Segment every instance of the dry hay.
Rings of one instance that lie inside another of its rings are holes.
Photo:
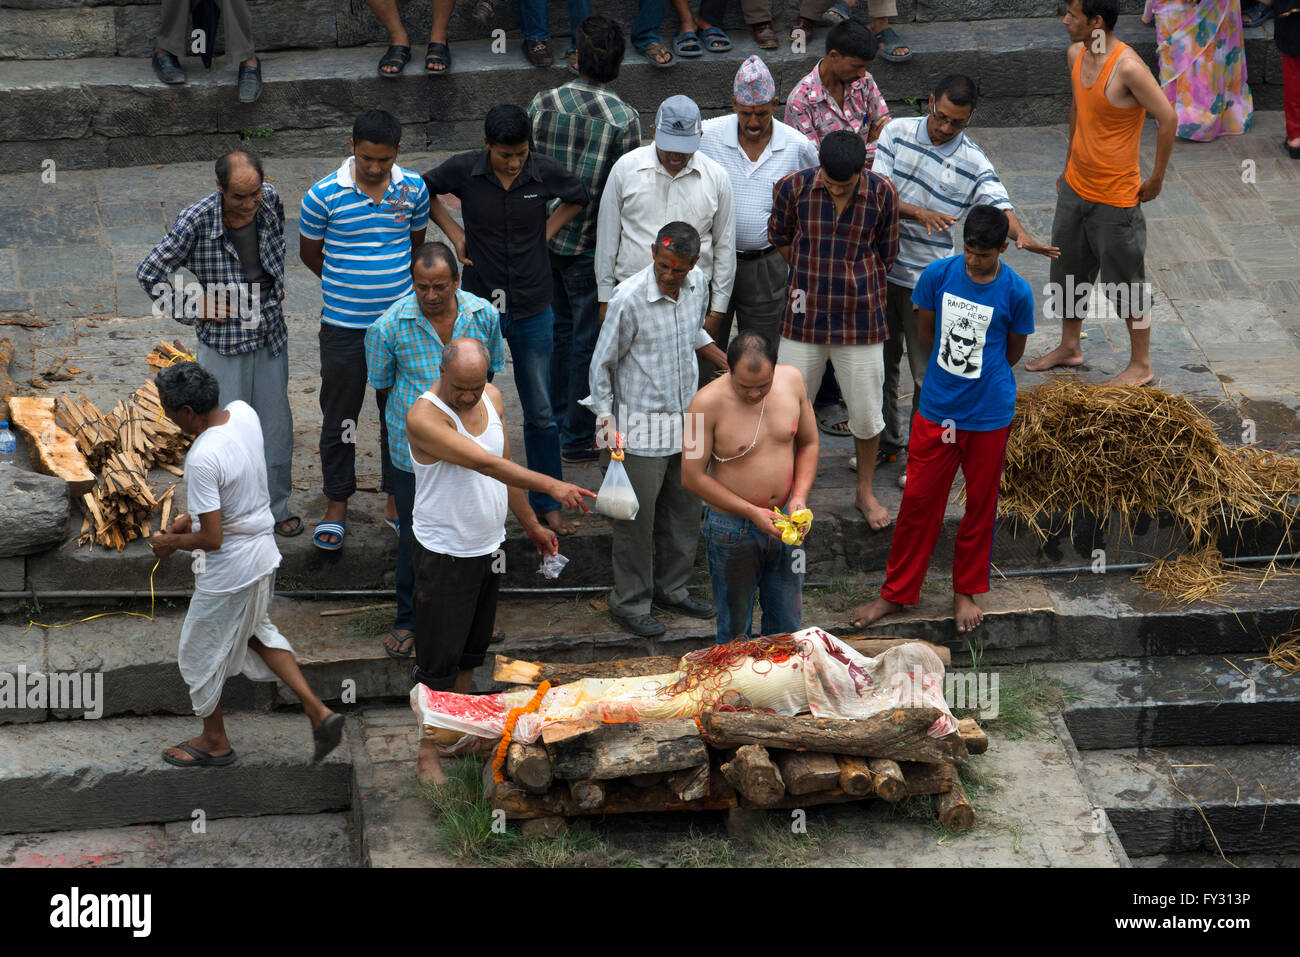
[[[1043,540],[1062,529],[1042,527],[1038,522],[1055,520],[1072,529],[1075,512],[1081,507],[1105,528],[1117,520],[1119,535],[1131,537],[1136,519],[1169,512],[1197,548],[1214,543],[1220,526],[1259,521],[1279,513],[1294,516],[1295,506],[1286,500],[1300,492],[1300,461],[1257,449],[1231,450],[1222,444],[1212,422],[1184,396],[1155,388],[1092,386],[1075,377],[1058,376],[1017,396],[1015,419],[1008,439],[998,507],[999,515],[1033,527]]]
[[[1300,674],[1300,628],[1294,628],[1272,639],[1263,660],[1267,660],[1277,668],[1290,675]],[[1249,662],[1261,659],[1244,659]]]

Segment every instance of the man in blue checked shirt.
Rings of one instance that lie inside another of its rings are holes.
[[[301,260],[321,279],[324,304],[320,334],[320,354],[322,427],[319,444],[327,509],[313,536],[314,545],[330,552],[343,547],[348,501],[355,491],[355,432],[365,396],[367,372],[364,340],[368,327],[393,303],[411,292],[410,263],[412,249],[423,243],[429,214],[429,195],[420,176],[395,164],[402,130],[397,118],[383,110],[367,110],[356,118],[350,143],[351,155],[338,170],[316,183],[303,199],[299,225]],[[381,490],[388,493],[384,519],[401,535],[393,490],[383,394],[376,394],[380,414]]]
[[[198,362],[216,376],[223,401],[243,400],[256,411],[262,425],[270,501],[276,532],[289,538],[302,532],[302,521],[289,507],[294,433],[288,395],[287,329],[283,314],[285,241],[283,204],[274,187],[264,182],[262,160],[252,151],[237,151],[220,157],[214,165],[218,190],[182,211],[166,236],[137,267],[137,279],[154,303],[154,313],[196,327]],[[183,267],[195,275],[197,288],[171,276]]]
[[[415,492],[415,475],[411,466],[406,427],[407,413],[420,395],[436,387],[445,346],[454,339],[473,338],[483,343],[489,355],[489,378],[505,368],[505,348],[497,312],[491,303],[460,288],[460,271],[456,256],[444,242],[428,242],[415,249],[410,269],[414,291],[393,304],[371,325],[364,338],[370,385],[386,395],[385,412],[392,468],[391,474],[399,524],[399,545],[396,581],[397,619],[385,642],[385,650],[391,658],[409,658],[414,640],[412,520]]]

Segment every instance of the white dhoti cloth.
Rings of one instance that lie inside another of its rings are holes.
[[[268,617],[275,575],[273,571],[245,588],[230,594],[194,593],[182,628],[178,654],[178,663],[182,677],[187,683],[196,716],[207,718],[217,709],[227,677],[241,673],[255,681],[274,681],[277,677],[261,656],[249,648],[249,641],[253,636],[268,647],[293,652],[292,647]]]

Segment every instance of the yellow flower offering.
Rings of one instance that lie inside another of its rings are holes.
[[[781,530],[783,543],[792,546],[801,545],[804,538],[810,529],[813,517],[811,510],[804,508],[797,510],[787,517],[782,512],[779,507],[772,509],[775,515],[773,522],[776,527]]]

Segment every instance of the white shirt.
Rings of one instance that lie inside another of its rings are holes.
[[[599,302],[609,302],[616,285],[652,263],[652,247],[659,230],[670,222],[683,221],[695,227],[701,236],[701,254],[696,266],[710,281],[711,296],[710,309],[725,312],[729,303],[735,276],[735,231],[731,182],[724,169],[698,150],[675,178],[659,163],[653,142],[624,154],[613,166],[602,195],[598,214],[595,265]]]
[[[221,510],[222,542],[220,548],[197,556],[195,591],[213,594],[230,594],[249,586],[279,566],[281,557],[273,537],[274,519],[270,507],[262,431],[257,413],[247,404],[237,399],[224,408],[230,417],[226,424],[207,428],[195,440],[185,458],[184,475],[194,532],[201,530],[200,514]]]
[[[726,172],[732,185],[737,251],[759,251],[769,247],[767,228],[773,202],[773,187],[783,177],[798,170],[820,165],[817,149],[804,134],[774,118],[772,134],[757,162],[750,159],[740,144],[738,133],[738,117],[735,113],[704,121],[700,152],[717,162]]]

